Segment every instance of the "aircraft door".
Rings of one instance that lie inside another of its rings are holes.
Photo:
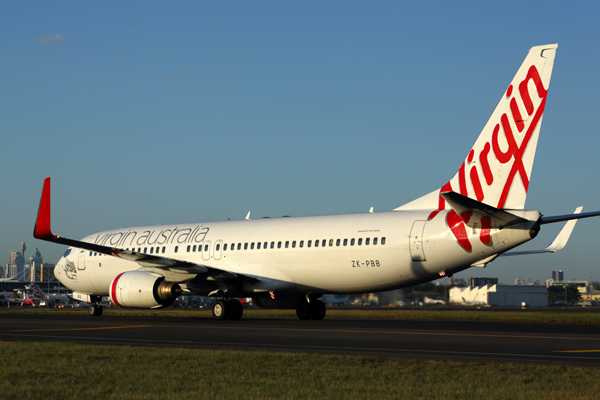
[[[203,244],[202,258],[206,261],[210,260],[211,244],[211,242],[209,241],[205,241]]]
[[[85,256],[86,250],[80,249],[79,248],[78,261],[77,266],[78,270],[85,270]]]
[[[423,233],[426,222],[425,220],[414,221],[411,231],[409,239],[411,256],[413,261],[426,261],[423,246]]]

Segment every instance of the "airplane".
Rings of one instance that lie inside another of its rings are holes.
[[[24,294],[22,299],[17,290],[12,290],[12,297],[4,290],[4,296],[5,300],[9,305],[18,306],[36,306],[36,301],[28,296],[26,292]]]
[[[324,294],[344,294],[374,292],[398,289],[450,276],[473,266],[485,266],[500,256],[511,255],[510,250],[535,238],[543,225],[600,215],[600,211],[545,217],[538,211],[524,209],[534,157],[547,97],[557,44],[532,47],[488,121],[456,173],[448,182],[430,193],[391,211],[336,215],[274,218],[253,220],[247,216],[245,220],[134,227],[94,233],[80,240],[54,235],[51,229],[50,178],[45,178],[34,232],[35,238],[69,246],[54,270],[57,279],[75,292],[90,296],[89,315],[102,315],[101,296],[108,296],[116,306],[132,308],[159,308],[171,305],[180,294],[217,297],[213,310],[213,318],[236,320],[242,318],[243,308],[236,298],[252,297],[255,305],[266,308],[295,309],[300,320],[322,320],[326,314],[326,306],[319,298]],[[524,254],[555,252],[564,246],[572,228],[572,220],[571,228],[563,229],[552,245],[540,250],[518,252]]]
[[[72,303],[73,299],[69,296],[65,294],[51,294],[49,295],[44,292],[37,284],[32,282],[29,287],[29,291],[32,296],[39,299],[46,300],[53,303],[53,304],[60,303],[68,304]]]

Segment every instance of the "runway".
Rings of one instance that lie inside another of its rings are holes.
[[[292,351],[397,357],[448,359],[468,361],[508,361],[600,365],[600,326],[545,324],[416,320],[328,319],[321,321],[303,321],[292,319],[245,318],[239,321],[219,321],[201,318],[169,317],[134,317],[112,316],[90,317],[86,315],[36,314],[0,314],[0,341],[61,341],[77,343],[146,346],[235,349],[240,350]]]

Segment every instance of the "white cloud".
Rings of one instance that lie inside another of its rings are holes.
[[[67,39],[67,36],[57,34],[55,35],[50,35],[39,37],[35,40],[39,43],[47,45],[57,44]]]

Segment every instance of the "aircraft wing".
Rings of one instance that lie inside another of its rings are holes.
[[[232,279],[238,276],[233,273],[213,268],[209,266],[197,264],[161,256],[135,252],[62,237],[53,234],[51,230],[51,215],[50,178],[46,178],[44,184],[33,235],[35,238],[74,247],[88,250],[99,253],[120,258],[138,263],[141,267],[148,268],[155,268],[169,270],[175,272],[195,274],[207,273],[208,271],[216,272],[220,280]]]

